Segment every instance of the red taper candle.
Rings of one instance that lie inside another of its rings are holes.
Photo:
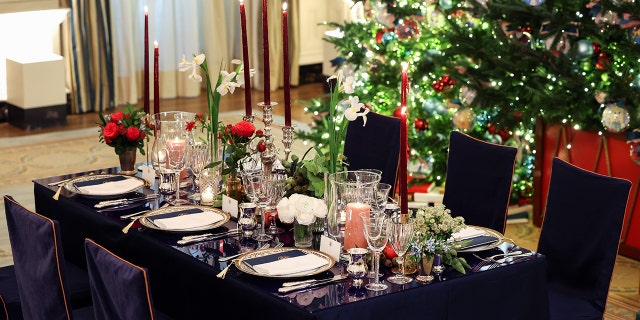
[[[268,28],[267,7],[267,0],[262,0],[262,18],[263,26],[262,24],[263,34],[263,59],[264,69],[263,67],[264,75],[264,104],[271,104],[270,97],[270,81],[269,58]]]
[[[158,42],[154,40],[154,113],[156,114],[160,112],[159,101],[160,100],[159,95],[159,53]]]
[[[407,157],[408,137],[407,114],[407,107],[402,105],[400,115],[401,122],[400,129],[400,153],[399,176],[399,184],[400,204],[401,214],[408,214],[408,190],[407,181],[408,177],[407,172]]]
[[[148,28],[148,7],[144,6],[144,58],[143,82],[144,108],[144,113],[150,113],[150,103],[149,80],[149,51]]]
[[[242,43],[244,72],[245,90],[245,115],[248,117],[252,116],[251,94],[250,75],[249,59],[247,37],[246,16],[244,2],[243,0],[239,0],[240,2],[240,15],[241,21]]]
[[[287,9],[287,2],[284,2],[282,9],[282,22],[283,34],[284,74],[284,100],[285,122],[285,126],[291,126],[291,114],[290,91],[290,67],[289,63],[288,42],[288,32]]]

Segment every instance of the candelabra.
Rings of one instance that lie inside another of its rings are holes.
[[[262,108],[263,112],[263,116],[264,130],[263,128],[265,149],[261,154],[261,159],[263,172],[269,174],[272,172],[274,164],[278,158],[278,148],[274,145],[271,133],[271,125],[273,121],[272,114],[273,116],[273,107],[278,104],[275,102],[266,103],[264,102],[259,102],[258,106]],[[294,126],[283,126],[283,137],[282,142],[284,146],[285,156],[284,160],[286,161],[290,154],[293,141],[293,134]],[[253,116],[250,120],[245,116],[245,120],[249,121],[253,120]]]

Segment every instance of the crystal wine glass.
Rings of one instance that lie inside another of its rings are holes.
[[[388,218],[384,215],[370,215],[363,213],[360,216],[362,221],[364,233],[366,239],[369,247],[374,253],[372,257],[374,270],[373,271],[374,276],[371,282],[364,286],[367,290],[378,291],[386,290],[389,287],[384,283],[380,282],[378,277],[379,269],[379,256],[386,245],[388,241],[388,224],[387,222]]]
[[[275,208],[277,204],[282,198],[286,191],[286,175],[280,174],[272,174],[266,178],[267,185],[270,199],[267,209],[269,213],[269,217],[270,221],[269,228],[265,232],[272,235],[278,234],[284,231],[282,228],[277,227],[276,223],[277,217],[277,213]]]
[[[194,178],[194,193],[188,196],[190,200],[200,201],[201,197],[200,192],[200,175],[205,166],[210,163],[210,154],[209,145],[203,142],[199,142],[192,145],[189,149],[188,158],[189,166],[193,174]]]
[[[175,199],[170,200],[170,204],[175,205],[180,205],[187,204],[188,200],[180,198],[180,190],[179,186],[180,182],[180,175],[186,164],[186,140],[179,135],[166,139],[165,144],[167,160],[167,167],[174,173],[176,186],[176,190]]]
[[[270,241],[273,237],[265,233],[265,211],[267,206],[270,202],[269,193],[265,177],[261,170],[247,170],[240,173],[243,181],[243,187],[245,188],[245,192],[249,197],[252,203],[255,203],[259,211],[257,212],[256,216],[259,216],[257,228],[252,238],[258,241]]]
[[[374,200],[372,209],[375,211],[375,214],[380,214],[384,212],[388,201],[389,193],[391,189],[391,185],[386,183],[378,183],[374,188]]]
[[[414,228],[413,221],[408,221],[404,223],[397,217],[393,219],[389,219],[388,226],[389,241],[397,255],[398,271],[395,275],[385,279],[389,282],[402,285],[411,282],[413,279],[404,275],[404,257],[412,241]]]

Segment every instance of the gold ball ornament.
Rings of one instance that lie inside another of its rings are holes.
[[[459,109],[455,112],[453,116],[452,121],[455,127],[461,130],[466,131],[470,130],[473,125],[474,121],[474,115],[472,109],[464,107]]]

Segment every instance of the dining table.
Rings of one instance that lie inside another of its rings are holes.
[[[149,196],[149,200],[128,208],[103,212],[94,207],[99,200],[62,188],[57,200],[53,198],[59,187],[50,183],[93,174],[117,174],[118,168],[107,168],[86,172],[79,172],[33,180],[35,207],[37,213],[58,221],[65,259],[85,269],[84,239],[90,238],[123,258],[148,270],[154,306],[175,319],[211,319],[231,316],[246,319],[469,319],[479,318],[502,319],[549,319],[546,277],[546,257],[506,241],[487,250],[459,254],[472,266],[463,274],[449,267],[431,282],[414,281],[403,285],[388,283],[388,289],[381,291],[371,291],[354,285],[352,278],[287,293],[277,292],[285,281],[324,279],[345,273],[345,262],[336,261],[330,269],[309,276],[287,278],[258,275],[241,270],[228,257],[244,251],[250,252],[261,244],[237,232],[222,238],[181,245],[177,241],[191,233],[166,231],[148,227],[136,222],[128,232],[124,233],[122,228],[131,221],[120,217],[139,211],[157,209],[162,203],[162,196],[154,198],[158,189],[153,185],[142,187],[134,194]],[[488,262],[482,259],[496,254],[516,250],[531,252],[528,256],[501,263]],[[237,220],[233,217],[213,229],[193,233],[217,233],[237,228]],[[287,231],[275,237],[272,244],[280,242],[293,247],[291,234]],[[387,268],[380,268],[384,274],[381,282],[393,272]],[[217,276],[226,269],[225,277]]]

